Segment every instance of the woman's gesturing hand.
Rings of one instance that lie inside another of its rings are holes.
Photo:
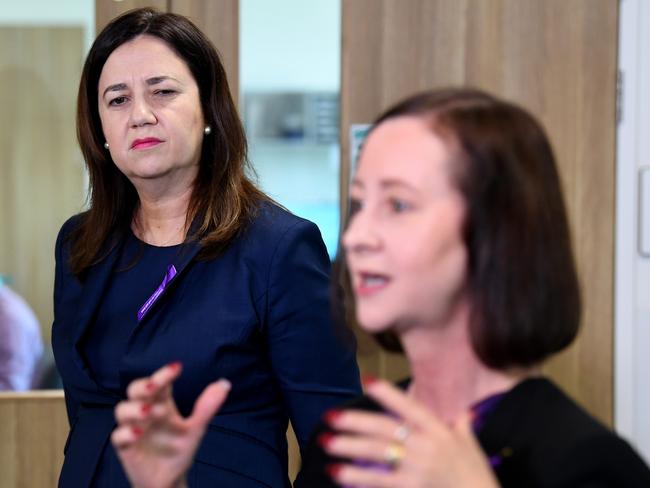
[[[132,485],[138,488],[174,488],[184,486],[185,474],[189,468],[207,425],[224,402],[230,389],[230,383],[223,379],[209,385],[197,400],[190,418],[184,418],[179,414],[172,396],[172,384],[180,374],[182,368],[180,363],[172,363],[158,370],[150,377],[134,380],[127,389],[127,400],[120,402],[114,410],[118,425],[111,438],[113,444]]]
[[[328,467],[330,475],[341,485],[370,488],[401,488],[448,487],[495,488],[499,486],[490,466],[473,433],[469,414],[450,426],[443,423],[427,408],[387,382],[378,380],[367,386],[367,393],[393,415],[381,414],[350,410],[330,412],[327,417],[330,427],[338,433],[334,435],[326,434],[319,439],[325,450],[329,455],[352,459],[352,464],[336,464]]]

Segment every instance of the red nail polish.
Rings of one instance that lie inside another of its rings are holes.
[[[156,386],[154,382],[153,381],[149,381],[146,385],[146,390],[150,392],[154,390]]]
[[[137,426],[133,426],[132,429],[133,434],[137,437],[140,437],[143,433],[143,429]]]
[[[331,425],[335,423],[340,417],[343,413],[343,411],[336,409],[331,409],[326,412],[323,417],[326,423]]]
[[[343,465],[341,464],[330,464],[326,465],[325,470],[330,477],[336,479],[340,473],[341,469],[342,471]]]
[[[326,432],[318,436],[317,441],[323,448],[327,448],[330,443],[335,436],[334,434],[330,432]]]
[[[171,363],[167,366],[175,372],[180,369],[181,365],[181,363],[180,361],[176,361]]]
[[[143,415],[147,415],[150,411],[151,409],[151,405],[147,404],[143,404],[141,407],[141,412]]]
[[[362,382],[363,386],[367,388],[368,387],[370,386],[378,380],[376,376],[367,374],[368,375],[363,375]]]

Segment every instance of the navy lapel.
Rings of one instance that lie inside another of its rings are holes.
[[[177,276],[181,274],[188,266],[196,256],[199,252],[201,250],[201,246],[198,241],[191,241],[183,245],[181,250],[174,260],[173,264],[176,268]]]
[[[124,239],[120,239],[119,243],[113,247],[110,253],[100,262],[89,269],[83,284],[83,289],[74,322],[72,332],[72,342],[76,348],[91,322],[104,295],[109,280],[121,251]]]
[[[74,321],[72,325],[72,332],[71,337],[73,346],[76,353],[74,358],[78,363],[82,370],[86,370],[85,361],[83,360],[79,350],[79,344],[87,329],[91,323],[94,316],[107,287],[110,277],[116,265],[123,243],[123,239],[119,239],[119,241],[102,261],[90,268],[83,284],[83,289]]]

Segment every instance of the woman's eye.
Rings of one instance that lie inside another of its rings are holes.
[[[159,95],[166,96],[171,95],[176,93],[176,91],[172,89],[160,89],[153,92],[157,95]]]
[[[400,199],[390,199],[389,203],[392,211],[399,213],[409,210],[411,208],[410,204]]]
[[[123,96],[119,96],[119,97],[114,98],[109,101],[109,105],[112,106],[117,106],[122,105],[127,101],[127,97]]]
[[[350,217],[352,217],[361,210],[362,206],[362,204],[361,200],[352,198],[350,201],[349,214]]]

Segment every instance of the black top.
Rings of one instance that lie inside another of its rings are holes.
[[[502,487],[562,488],[567,487],[599,488],[604,487],[650,487],[650,471],[638,455],[627,443],[588,414],[549,380],[542,378],[524,380],[503,396],[495,407],[486,415],[484,423],[478,435],[479,441],[487,457],[500,460],[493,469]],[[317,436],[329,429],[322,423],[314,435],[306,454],[301,475],[295,486],[299,488],[336,487],[325,472],[326,465],[340,461],[329,457],[316,442]],[[381,407],[368,397],[362,397],[343,407],[373,411],[382,411]]]

